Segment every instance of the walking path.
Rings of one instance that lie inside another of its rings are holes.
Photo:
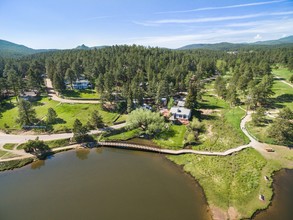
[[[174,150],[158,148],[146,146],[145,145],[131,144],[120,142],[98,142],[98,145],[105,146],[121,148],[134,149],[146,151],[155,152],[159,153],[175,155],[186,154],[197,154],[201,155],[220,156],[226,156],[231,154],[235,152],[241,151],[243,149],[249,147],[249,145],[245,145],[230,149],[224,152],[214,152],[202,151],[198,151],[190,149]]]
[[[155,148],[146,146],[130,144],[123,143],[105,142],[98,142],[98,144],[105,146],[120,147],[124,147],[133,149],[137,149],[149,151],[176,155],[189,153],[196,154],[204,155],[223,156],[229,155],[233,153],[237,152],[249,147],[253,147],[259,151],[263,151],[263,145],[256,140],[246,131],[245,127],[245,123],[250,120],[251,114],[249,111],[248,114],[242,119],[241,124],[241,129],[250,140],[251,141],[249,144],[230,149],[226,151],[222,152],[217,152],[199,151],[190,149],[174,150]],[[14,150],[10,151],[1,147],[4,143],[21,143],[25,142],[29,140],[33,140],[38,137],[42,140],[46,141],[67,138],[71,138],[73,135],[73,133],[69,133],[46,135],[16,135],[6,134],[0,133],[0,148],[2,150],[15,153],[22,156],[9,159],[14,160],[24,158],[29,156],[30,154],[26,153],[23,151]],[[112,126],[107,129],[117,129],[126,125],[124,123],[119,125]],[[64,149],[72,149],[75,147],[69,146],[64,148],[54,148],[54,151],[58,151]],[[90,133],[93,134],[99,133],[107,128],[104,129],[91,131]],[[1,161],[5,160],[0,160]]]
[[[275,76],[275,78],[284,83],[288,85],[293,88],[293,85],[290,83],[284,80],[282,80],[284,79],[278,76]]]

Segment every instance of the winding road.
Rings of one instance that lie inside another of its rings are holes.
[[[148,148],[148,150],[157,152],[173,154],[182,154],[187,153],[203,155],[224,156],[240,151],[246,148],[251,147],[263,154],[267,154],[266,149],[269,145],[258,141],[246,130],[245,126],[247,122],[251,120],[252,111],[246,111],[245,117],[241,120],[240,127],[243,133],[249,138],[250,142],[249,144],[236,147],[223,152],[217,152],[199,151],[190,149],[174,150],[163,149],[153,148],[145,146],[141,146],[141,150],[144,147]],[[38,136],[39,140],[48,141],[69,138],[73,137],[73,133],[50,134],[40,135],[29,135],[21,134],[19,135],[7,134],[0,132],[0,150],[20,155],[18,157],[3,159],[0,158],[0,162],[6,161],[26,158],[35,156],[27,153],[22,150],[13,149],[13,150],[4,149],[3,146],[6,143],[16,143],[18,144],[26,142],[29,140],[35,140]],[[70,100],[61,98],[57,96],[55,91],[53,90],[51,81],[48,79],[46,79],[46,84],[48,91],[49,96],[54,100],[64,103],[85,103],[96,104],[100,103],[99,101],[83,100]],[[110,127],[98,130],[94,130],[90,131],[90,134],[96,134],[104,131],[108,129],[118,129],[124,127],[125,123],[123,124],[115,125]],[[66,150],[76,148],[76,145],[64,147],[58,148],[54,148],[53,152],[54,151]],[[280,77],[276,77],[277,79],[293,88],[293,85],[283,80],[282,81]],[[139,148],[139,146],[132,146],[129,148]]]
[[[258,142],[255,138],[251,136],[245,128],[245,124],[251,119],[251,112],[247,112],[245,116],[241,121],[241,129],[244,133],[250,140],[250,144],[240,146],[235,148],[232,148],[226,151],[222,152],[217,152],[199,151],[190,149],[174,150],[163,149],[153,148],[145,146],[141,146],[139,147],[134,145],[129,147],[134,149],[137,148],[143,149],[144,147],[149,149],[144,149],[157,152],[177,155],[178,154],[188,154],[186,153],[194,154],[216,156],[225,156],[242,150],[249,147],[252,147],[261,152],[265,152],[265,148],[267,145]],[[0,157],[0,162],[3,161],[13,160],[25,158],[32,157],[32,155],[24,152],[23,150],[8,150],[3,148],[4,143],[23,143],[29,140],[33,140],[37,138],[37,137],[41,140],[47,141],[54,140],[69,138],[73,137],[73,133],[52,134],[40,135],[26,135],[22,134],[18,135],[0,133],[0,148],[1,150],[10,152],[15,154],[19,154],[21,156],[2,160]],[[123,124],[115,125],[110,127],[98,130],[92,130],[89,134],[96,134],[101,132],[107,129],[118,129],[124,127],[125,123]],[[69,147],[55,148],[54,147],[54,151],[57,151],[65,149],[72,149],[76,146],[67,146]],[[119,143],[116,144],[119,145]]]
[[[66,99],[59,97],[55,91],[54,91],[51,80],[48,77],[47,79],[46,77],[45,82],[47,88],[48,94],[52,99],[52,100],[57,101],[63,103],[68,103],[73,104],[71,103],[80,104],[98,104],[101,102],[97,100],[76,100]]]

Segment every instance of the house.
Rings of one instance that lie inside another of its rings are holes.
[[[28,91],[26,92],[22,92],[24,93],[20,94],[20,98],[25,100],[28,101],[35,101],[37,99],[38,93],[35,91]]]
[[[182,107],[175,106],[171,108],[170,112],[172,115],[170,119],[171,120],[189,120],[191,117],[191,110],[187,108],[183,107]]]
[[[77,89],[78,90],[91,88],[91,85],[89,81],[87,80],[78,80],[74,82],[72,86],[73,86],[73,89]]]

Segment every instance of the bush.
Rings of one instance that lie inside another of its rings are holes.
[[[36,154],[41,154],[41,153],[50,149],[48,145],[43,141],[42,141],[37,138],[34,140],[30,140],[25,144],[24,149],[26,152]]]

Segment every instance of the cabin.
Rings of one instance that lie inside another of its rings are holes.
[[[36,91],[28,91],[26,92],[22,92],[24,93],[20,94],[20,98],[25,100],[28,101],[33,101],[37,100],[38,94]]]
[[[191,117],[191,110],[187,108],[183,107],[182,107],[175,106],[171,108],[170,112],[172,115],[170,119],[171,120],[189,120]]]
[[[92,87],[90,82],[87,80],[78,80],[74,82],[72,86],[74,90],[75,89],[78,90],[87,89]]]

